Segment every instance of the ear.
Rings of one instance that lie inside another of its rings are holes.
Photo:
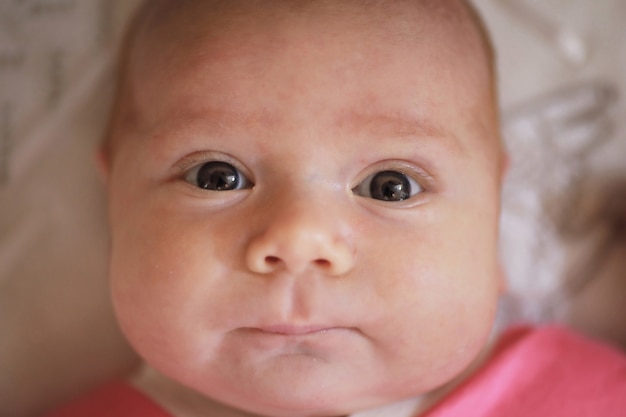
[[[108,182],[110,171],[110,162],[109,155],[107,151],[104,146],[99,146],[94,156],[94,160],[97,172],[100,179],[102,183],[106,185]]]

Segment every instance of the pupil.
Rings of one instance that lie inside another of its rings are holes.
[[[411,184],[404,174],[394,171],[384,171],[375,175],[370,184],[370,191],[372,198],[385,201],[401,201],[409,198],[411,194]]]
[[[207,190],[222,191],[234,190],[238,188],[240,184],[240,175],[236,168],[227,163],[214,161],[204,164],[199,170],[197,176],[197,183],[199,187]]]

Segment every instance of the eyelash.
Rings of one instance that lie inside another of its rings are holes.
[[[418,194],[424,191],[424,187],[415,179],[412,176],[400,171],[392,170],[384,170],[375,172],[367,177],[355,187],[351,190],[355,195],[381,201],[394,202],[398,202],[408,200],[414,197]],[[376,189],[382,187],[379,191]]]
[[[241,171],[229,163],[220,161],[210,161],[205,163],[197,165],[187,172],[185,176],[185,180],[200,188],[210,191],[232,191],[252,188],[254,185]],[[203,170],[208,171],[203,179],[199,178]]]
[[[254,182],[246,169],[245,169],[233,158],[228,155],[217,153],[204,153],[200,155],[193,155],[184,159],[175,166],[183,180],[193,186],[206,191],[233,191],[251,188],[254,186]],[[231,167],[236,171],[238,178],[238,183],[236,188],[227,190],[212,190],[199,184],[197,177],[202,169],[211,163],[221,164],[221,168]]]
[[[426,192],[432,191],[435,181],[432,175],[412,163],[399,160],[386,160],[372,165],[365,170],[358,178],[360,178],[358,182],[352,189],[355,195],[366,198],[371,198],[377,201],[381,201],[386,204],[395,203],[404,203],[408,200],[411,200],[419,194]],[[366,194],[376,176],[387,173],[397,174],[406,178],[411,187],[411,195],[402,200],[395,200],[387,201],[373,198]],[[414,189],[419,189],[414,193]]]

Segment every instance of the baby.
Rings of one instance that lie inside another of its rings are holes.
[[[499,132],[492,54],[485,34],[471,7],[461,0],[157,0],[147,2],[136,18],[123,54],[120,88],[102,161],[108,188],[112,234],[111,283],[114,306],[123,332],[148,365],[130,381],[110,384],[51,415],[58,416],[261,416],[284,417],[367,415],[400,416],[465,416],[590,415],[617,416],[626,411],[626,361],[617,353],[559,329],[517,329],[490,343],[497,302],[504,285],[497,254],[500,189],[505,163]]]

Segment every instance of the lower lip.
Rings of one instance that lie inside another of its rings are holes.
[[[336,349],[344,350],[346,341],[359,333],[356,329],[339,327],[289,329],[272,327],[270,328],[244,328],[238,329],[235,333],[240,340],[247,348],[256,349],[268,352],[288,354],[312,354],[325,352],[328,353]]]

